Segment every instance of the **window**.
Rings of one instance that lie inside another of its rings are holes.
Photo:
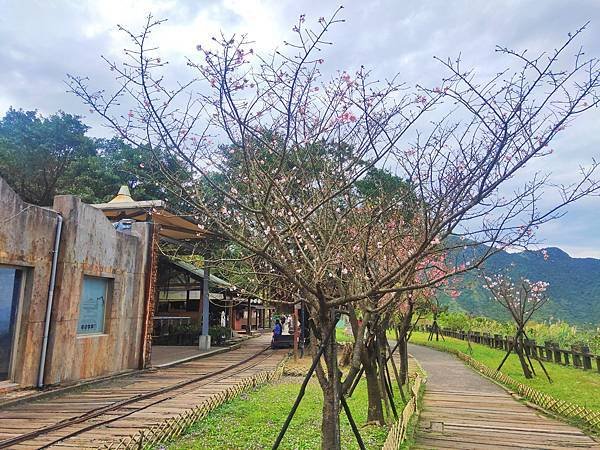
[[[77,334],[93,334],[104,333],[105,319],[105,313],[108,291],[109,279],[88,276],[84,276],[83,281],[83,286],[80,304],[80,308]]]
[[[191,299],[186,301],[186,311],[192,311],[196,312],[200,310],[200,300],[196,299]]]
[[[14,340],[17,321],[17,315],[21,290],[23,275],[21,270],[4,266],[0,266],[0,381],[8,379],[11,367],[11,360],[13,356],[13,348],[15,344]]]

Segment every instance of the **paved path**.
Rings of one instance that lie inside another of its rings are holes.
[[[415,449],[506,449],[510,448],[531,449],[540,449],[589,448],[600,449],[600,445],[587,436],[578,429],[547,417],[539,412],[516,401],[502,388],[478,374],[452,355],[421,346],[409,345],[409,351],[419,362],[427,373],[427,381],[422,412],[417,432]]]

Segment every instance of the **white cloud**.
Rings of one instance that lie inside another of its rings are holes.
[[[210,37],[222,31],[226,34],[245,33],[256,42],[256,49],[271,49],[290,36],[291,27],[302,13],[307,13],[307,22],[315,24],[319,17],[329,15],[337,8],[337,3],[321,1],[260,0],[138,0],[72,1],[0,0],[0,60],[4,69],[0,72],[0,112],[11,106],[38,109],[47,115],[60,109],[86,116],[87,108],[66,91],[63,81],[67,73],[88,75],[96,86],[110,85],[110,76],[99,56],[116,57],[128,43],[127,38],[117,31],[117,23],[138,30],[149,12],[168,21],[154,37],[165,57],[171,61],[170,74],[183,79],[190,78],[183,56],[195,56],[195,45],[210,42]],[[537,52],[552,49],[563,42],[567,34],[589,20],[600,16],[600,1],[580,0],[575,8],[571,2],[547,0],[477,2],[477,7],[471,0],[431,0],[398,2],[394,0],[350,1],[340,15],[348,22],[336,26],[330,36],[335,45],[323,49],[328,70],[356,68],[362,64],[373,69],[377,77],[388,77],[398,73],[410,86],[418,82],[431,86],[438,85],[440,66],[431,56],[455,57],[461,52],[466,66],[475,68],[482,77],[504,68],[506,61],[493,52],[496,44]],[[564,132],[553,144],[556,153],[539,164],[531,164],[524,177],[540,169],[553,172],[556,181],[569,182],[579,164],[587,164],[594,156],[600,159],[600,111],[593,111]],[[600,198],[596,197],[571,207],[566,217],[542,227],[539,235],[547,244],[560,246],[576,256],[597,255],[600,251],[600,236],[597,232]],[[589,54],[600,56],[600,24],[592,23],[580,41]],[[92,134],[105,136],[106,132],[91,115],[84,120],[93,126]]]

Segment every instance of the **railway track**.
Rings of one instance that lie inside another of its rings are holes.
[[[42,448],[78,447],[77,438],[86,442],[91,442],[106,433],[107,439],[112,432],[115,438],[122,436],[125,430],[133,431],[155,424],[160,417],[175,411],[179,402],[182,408],[188,408],[195,398],[199,404],[204,393],[213,391],[253,373],[262,370],[263,366],[272,367],[281,359],[281,354],[263,345],[257,349],[255,344],[241,357],[237,354],[234,362],[227,364],[235,351],[224,354],[219,361],[215,361],[220,355],[196,362],[184,363],[176,368],[161,370],[146,379],[150,378],[150,387],[157,384],[161,386],[121,398],[104,405],[89,408],[84,412],[33,430],[23,432],[13,437],[0,440],[0,449],[9,448],[21,449]],[[98,402],[107,397],[112,398],[119,395],[119,385],[112,390],[108,387],[96,390],[103,394],[98,396]],[[175,383],[168,382],[160,385],[161,375],[170,380],[182,373],[189,374],[195,370],[203,371]],[[28,410],[33,417],[40,408],[33,404],[30,409],[24,408],[14,408],[16,417],[26,416]],[[139,380],[130,391],[135,392],[143,386],[145,380]],[[68,399],[58,404],[69,406]],[[10,420],[10,414],[4,414],[5,420]],[[4,417],[0,417],[0,429]],[[74,402],[74,406],[80,403]]]

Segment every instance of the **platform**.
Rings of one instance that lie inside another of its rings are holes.
[[[285,355],[285,351],[274,351],[267,348],[271,337],[267,335],[245,341],[237,348],[209,358],[202,358],[168,367],[143,372],[51,396],[31,402],[25,402],[0,409],[0,448],[32,449],[36,448],[97,449],[162,423],[167,419],[178,416],[220,395],[240,384],[246,379],[262,372],[274,370]]]
[[[165,367],[170,365],[188,361],[220,353],[229,350],[230,346],[224,347],[213,347],[208,350],[201,350],[196,346],[152,346],[152,352],[151,363],[153,367]]]

